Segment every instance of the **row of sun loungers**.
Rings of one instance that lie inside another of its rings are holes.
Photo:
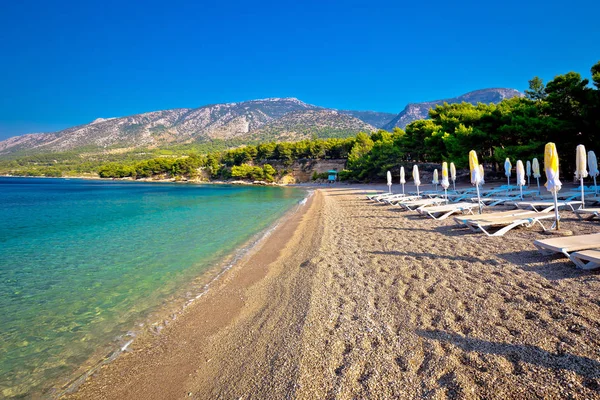
[[[553,229],[555,224],[554,201],[520,201],[520,197],[508,197],[504,198],[490,197],[484,197],[478,204],[478,199],[473,197],[471,190],[467,193],[453,193],[448,195],[448,199],[444,197],[436,197],[426,193],[423,197],[414,195],[395,195],[387,194],[376,196],[368,196],[370,199],[391,204],[406,210],[415,211],[422,215],[438,220],[442,220],[452,216],[457,224],[468,228],[475,232],[481,232],[488,236],[502,236],[516,227],[531,227],[538,224],[543,230]],[[588,235],[570,236],[539,240],[534,241],[534,245],[544,253],[562,254],[569,258],[577,267],[584,269],[600,268],[600,233]],[[567,200],[571,195],[567,195],[563,200],[557,203],[559,210],[571,210],[582,220],[600,219],[600,207],[576,208],[582,206],[582,200]],[[517,209],[481,214],[473,214],[482,205],[491,206],[500,204],[517,207]],[[474,202],[449,202],[458,198],[470,199]],[[544,225],[544,221],[554,221],[551,226]]]

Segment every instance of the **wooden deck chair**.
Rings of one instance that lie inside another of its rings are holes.
[[[570,255],[570,259],[581,269],[594,269],[600,267],[600,249],[593,249],[591,250],[587,250],[575,252]]]
[[[578,218],[584,220],[592,220],[595,218],[600,218],[600,208],[596,207],[594,208],[581,208],[574,211]]]
[[[497,218],[474,220],[466,220],[465,224],[474,231],[477,232],[481,231],[488,236],[502,236],[511,230],[517,227],[523,226],[528,228],[538,224],[539,224],[545,232],[547,230],[541,221],[545,219],[551,219],[555,217],[554,213],[535,213],[537,214],[521,215],[516,215]]]
[[[522,209],[530,209],[537,212],[544,213],[554,210],[555,206],[554,201],[533,201],[527,202],[519,201],[514,203],[517,208]],[[569,208],[573,211],[575,211],[575,206],[581,207],[582,203],[581,201],[558,201],[557,205],[560,211],[561,208]]]
[[[454,214],[458,213],[469,214],[473,214],[473,209],[478,208],[477,204],[462,202],[464,203],[456,203],[437,206],[421,207],[416,209],[416,211],[425,216],[427,216],[437,220],[443,220]]]
[[[591,234],[571,236],[567,236],[555,238],[536,240],[533,243],[535,247],[539,249],[542,254],[552,254],[557,253],[562,254],[567,257],[579,267],[581,266],[572,258],[571,253],[600,248],[600,233],[594,233],[596,234]]]

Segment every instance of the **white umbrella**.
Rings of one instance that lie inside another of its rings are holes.
[[[400,184],[402,184],[402,191],[403,195],[405,194],[404,187],[404,186],[406,182],[405,177],[405,173],[403,165],[400,169]]]
[[[536,178],[538,189],[538,195],[541,195],[539,180],[539,179],[541,176],[539,164],[539,163],[536,157],[532,161],[532,167],[533,177]]]
[[[523,199],[523,187],[525,184],[525,170],[523,164],[521,160],[517,160],[516,172],[517,184],[520,188],[520,195],[522,201]]]
[[[479,184],[481,180],[480,173],[481,173],[478,162],[477,156],[475,151],[471,150],[469,154],[469,163],[471,178],[471,183],[476,186],[478,200],[479,206],[479,213],[482,214],[482,206],[479,187]]]
[[[528,159],[526,162],[526,168],[527,182],[528,186],[530,185],[531,169],[531,163]]]
[[[451,179],[453,183],[453,190],[455,191],[456,170],[456,168],[453,162],[451,162],[450,165],[450,171]]]
[[[418,166],[416,165],[414,165],[412,175],[414,182],[415,185],[417,189],[417,196],[419,196],[419,187],[421,183],[420,180]]]
[[[483,186],[485,183],[485,179],[484,177],[485,173],[484,169],[483,164],[479,164],[480,174],[480,186]]]
[[[432,184],[436,185],[435,186],[435,190],[437,193],[437,185],[439,184],[439,180],[438,173],[437,169],[434,169]]]
[[[507,176],[508,181],[508,185],[507,190],[510,190],[510,179],[512,166],[510,162],[509,158],[506,158],[504,165],[505,173],[506,178]]]
[[[391,193],[392,180],[392,176],[390,171],[388,169],[387,174],[387,178],[388,192]]]
[[[576,166],[575,177],[580,180],[582,207],[583,209],[585,205],[584,200],[584,192],[585,188],[583,183],[583,179],[588,176],[587,167],[587,154],[584,145],[578,145],[576,149]]]
[[[599,175],[597,159],[595,153],[591,149],[588,153],[588,157],[589,175],[593,177],[594,181],[595,194],[597,197],[598,193],[598,187],[596,183],[596,177]]]
[[[447,162],[443,162],[442,165],[442,174],[441,185],[444,189],[446,201],[448,199],[447,196],[447,190],[449,186],[448,173],[448,166]]]
[[[559,218],[557,196],[558,191],[560,191],[562,185],[559,179],[559,160],[555,144],[551,142],[546,144],[545,149],[544,162],[544,166],[547,179],[546,187],[549,192],[553,193],[554,197],[555,213],[556,222],[555,227],[558,231],[559,227]]]

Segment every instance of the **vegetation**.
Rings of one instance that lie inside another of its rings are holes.
[[[336,138],[306,140],[295,142],[244,143],[239,140],[196,143],[163,149],[154,149],[119,152],[55,153],[13,156],[0,162],[0,173],[54,176],[98,173],[101,177],[112,178],[185,177],[189,178],[222,179],[234,178],[272,181],[286,173],[282,170],[278,172],[271,164],[279,164],[286,168],[295,161],[303,159],[347,159],[347,168],[339,174],[340,179],[367,181],[384,179],[387,170],[397,170],[400,164],[407,166],[411,163],[453,161],[459,168],[468,166],[468,150],[475,150],[481,161],[497,169],[506,158],[527,160],[536,157],[542,161],[544,143],[551,141],[557,143],[563,174],[571,174],[574,164],[576,145],[583,144],[590,150],[600,142],[600,61],[591,68],[593,86],[578,73],[572,72],[557,76],[546,84],[538,76],[531,79],[525,97],[505,100],[498,104],[442,104],[429,111],[429,119],[416,121],[408,125],[405,131],[397,128],[390,132],[359,133],[354,137],[344,139]]]

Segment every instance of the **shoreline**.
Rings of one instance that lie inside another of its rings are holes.
[[[102,346],[93,354],[74,372],[67,378],[67,383],[51,386],[45,394],[55,399],[76,391],[82,383],[99,369],[110,364],[129,350],[130,346],[137,342],[151,340],[159,336],[162,330],[176,320],[189,307],[209,292],[227,272],[243,263],[247,258],[252,256],[280,226],[286,224],[289,219],[306,207],[306,203],[312,198],[314,191],[306,190],[306,196],[298,203],[292,206],[270,225],[262,230],[252,235],[251,237],[193,279],[163,300],[162,304],[153,309],[145,316],[133,323],[130,330],[117,338],[112,342]],[[103,349],[112,348],[108,353]]]
[[[68,383],[46,394],[53,398],[67,398],[71,395],[77,396],[80,388],[90,377],[113,363],[137,348],[144,347],[160,339],[163,329],[168,328],[199,301],[210,293],[212,289],[221,285],[229,279],[228,274],[233,274],[232,270],[238,270],[261,250],[269,238],[281,231],[289,231],[289,225],[293,224],[307,212],[315,195],[313,190],[306,190],[306,195],[303,200],[293,206],[267,228],[257,233],[214,266],[210,267],[193,281],[199,280],[203,282],[192,286],[202,286],[202,290],[191,296],[183,296],[184,291],[189,293],[189,288],[181,288],[178,294],[173,294],[169,299],[165,299],[164,305],[153,311],[143,320],[148,321],[141,326],[136,322],[137,330],[132,330],[122,336],[130,339],[123,344],[119,344],[116,349],[98,360],[98,356],[89,358],[91,359],[82,365],[83,372],[73,374]],[[94,359],[92,367],[83,367]]]

